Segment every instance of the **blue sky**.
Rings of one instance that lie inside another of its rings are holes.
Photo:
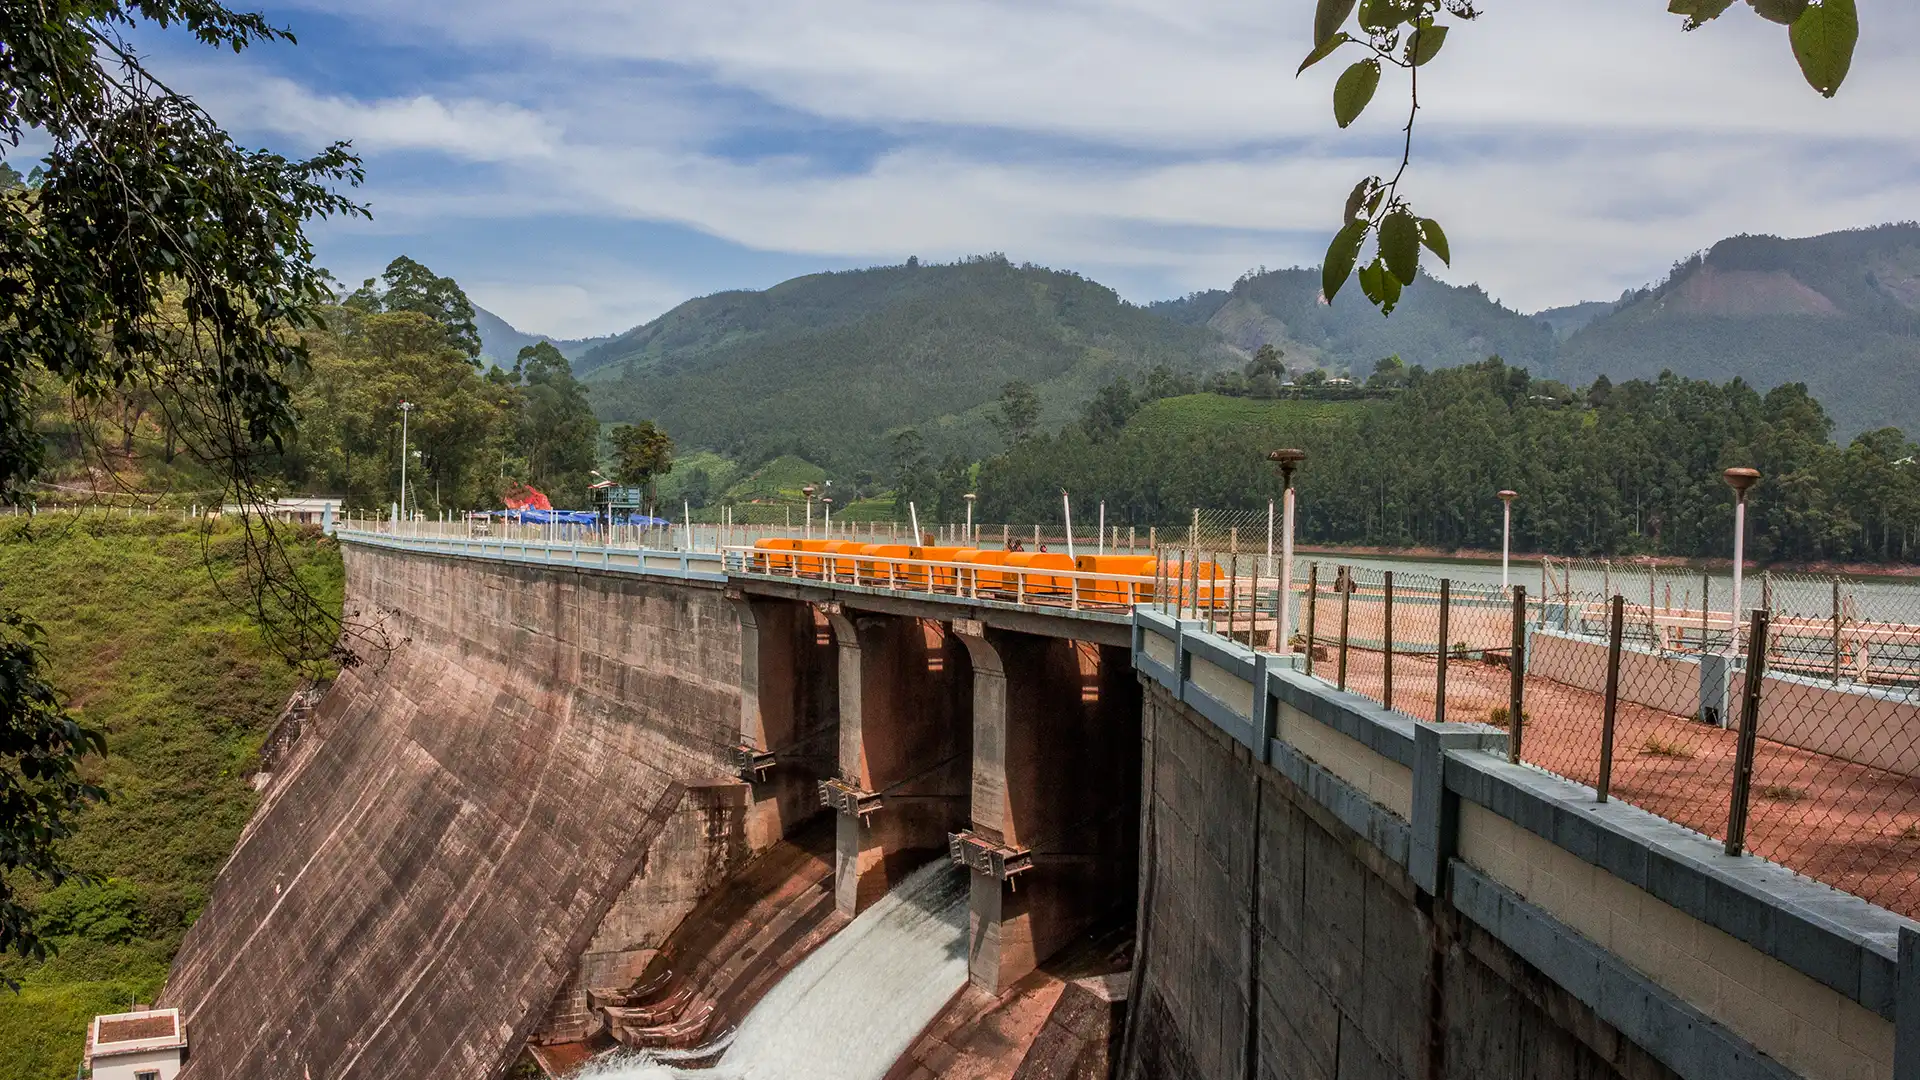
[[[1334,128],[1328,102],[1337,63],[1293,77],[1310,29],[1311,0],[705,0],[317,1],[266,6],[301,44],[218,54],[170,33],[139,36],[155,65],[248,143],[295,153],[351,138],[366,160],[372,221],[321,224],[314,233],[323,262],[352,282],[404,252],[459,280],[476,300],[525,330],[572,337],[624,330],[694,296],[829,269],[988,252],[1084,272],[1139,302],[1227,284],[1253,266],[1316,265],[1348,187],[1395,164],[1406,91],[1389,76],[1370,112],[1348,132]],[[1782,30],[1739,10],[1690,35],[1658,0],[1490,0],[1422,75],[1422,111],[1409,196],[1448,227],[1456,261],[1445,279],[1474,282],[1521,310],[1610,296],[1659,277],[1676,258],[1738,231],[1800,235],[1915,216],[1920,204],[1920,135],[1910,103],[1920,99],[1920,5],[1863,2],[1867,36],[1840,98],[1823,102],[1800,82]]]

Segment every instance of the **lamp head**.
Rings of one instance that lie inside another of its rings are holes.
[[[812,483],[803,484],[802,490],[803,494],[810,499],[813,497],[817,489]]]
[[[1742,467],[1736,467],[1724,470],[1723,477],[1728,485],[1733,488],[1739,501],[1744,501],[1748,492],[1762,477],[1757,469]]]
[[[1294,471],[1307,458],[1306,451],[1296,448],[1284,448],[1269,452],[1268,459],[1276,464],[1280,470],[1284,481],[1290,488]]]
[[[1496,494],[1504,502],[1509,504],[1519,495],[1516,491],[1509,489],[1503,489]]]

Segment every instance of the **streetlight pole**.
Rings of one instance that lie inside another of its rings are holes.
[[[1724,470],[1723,477],[1736,496],[1732,589],[1732,601],[1730,641],[1736,650],[1741,616],[1744,558],[1744,541],[1747,493],[1762,477],[1754,468],[1736,467]]]
[[[970,545],[974,542],[973,523],[974,505],[978,495],[973,492],[968,492],[963,497],[966,504],[966,523],[965,542]]]
[[[1272,451],[1268,458],[1280,468],[1283,481],[1283,509],[1280,593],[1276,606],[1276,652],[1285,657],[1291,657],[1290,632],[1294,552],[1295,510],[1294,472],[1307,456],[1303,450],[1289,448]]]
[[[1503,592],[1509,588],[1509,583],[1511,520],[1511,509],[1513,500],[1517,497],[1517,492],[1509,489],[1504,489],[1496,493],[1503,503],[1502,587]]]
[[[812,538],[811,525],[811,509],[814,495],[817,490],[813,484],[809,483],[804,485],[801,489],[806,499],[805,536],[808,540]]]
[[[403,414],[403,433],[401,451],[401,468],[399,510],[402,517],[406,516],[407,500],[408,419],[413,404],[404,400],[399,404]]]

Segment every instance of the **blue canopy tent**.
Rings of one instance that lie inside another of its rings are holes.
[[[522,524],[545,524],[598,525],[607,519],[601,511],[559,510],[528,509],[487,510],[487,514]],[[613,514],[612,523],[641,527],[671,527],[674,523],[667,519],[636,512],[631,514]]]

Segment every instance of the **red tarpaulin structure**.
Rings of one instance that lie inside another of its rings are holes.
[[[522,510],[531,509],[547,511],[552,510],[552,505],[546,495],[530,485],[521,484],[508,489],[502,496],[504,505],[510,510]]]

